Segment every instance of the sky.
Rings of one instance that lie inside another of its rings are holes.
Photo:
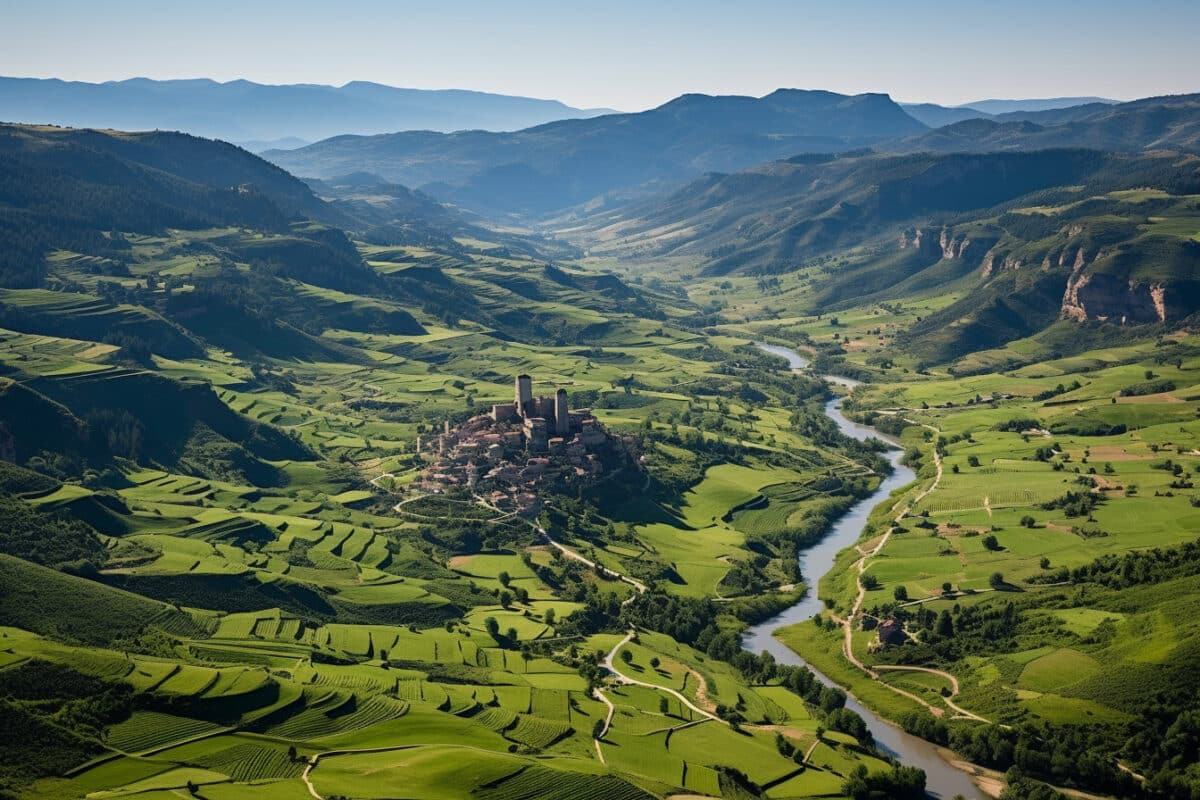
[[[779,87],[885,92],[902,101],[931,101],[951,105],[982,99],[1097,95],[1117,99],[1200,91],[1200,0],[995,0],[885,0],[737,0],[610,0],[587,2],[528,0],[345,0],[317,2],[310,0],[189,0],[0,0],[0,75],[100,81],[133,77],[243,79],[266,83],[342,83],[359,79],[414,88],[460,88],[563,100],[572,106],[638,110],[655,106],[685,92],[764,95]]]

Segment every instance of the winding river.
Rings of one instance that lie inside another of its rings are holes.
[[[826,608],[817,595],[817,581],[833,567],[836,554],[857,542],[873,508],[888,498],[891,492],[913,481],[916,476],[912,470],[899,463],[903,451],[895,448],[886,456],[894,468],[873,494],[857,503],[835,523],[829,534],[816,544],[798,552],[800,572],[810,589],[801,600],[778,615],[749,629],[743,637],[742,646],[753,653],[769,651],[779,663],[807,666],[826,685],[836,685],[771,634],[780,627],[808,621]],[[863,706],[851,696],[845,705],[865,719],[880,749],[892,755],[904,764],[923,768],[927,777],[927,791],[936,798],[950,798],[957,794],[980,800],[984,797],[965,772],[949,764],[932,744],[907,733]],[[875,437],[893,444],[899,443],[870,427],[854,423],[842,414],[840,397],[826,403],[825,413],[834,420],[842,432],[859,440]],[[786,358],[792,369],[806,368],[809,362],[792,349],[775,345],[757,344],[761,350]],[[859,384],[855,381],[838,376],[824,376],[826,380],[851,388]]]

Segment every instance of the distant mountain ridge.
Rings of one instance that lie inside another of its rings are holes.
[[[462,90],[430,90],[401,88],[357,80],[338,87],[313,84],[267,85],[240,79],[223,83],[207,79],[175,80],[133,79],[101,83],[72,82],[55,79],[0,77],[0,121],[125,130],[176,130],[237,143],[269,142],[289,138],[314,141],[346,133],[371,134],[401,130],[517,130],[553,120],[609,113],[608,109],[580,110],[557,101]]]
[[[583,204],[668,188],[713,171],[734,171],[799,152],[838,152],[917,134],[927,129],[885,94],[844,95],[825,91],[782,89],[762,97],[687,94],[645,112],[559,121],[511,133],[462,132],[449,134],[409,132],[369,137],[341,136],[291,151],[269,151],[263,155],[295,174],[325,179],[364,170],[404,185],[421,188],[437,197],[483,211],[546,214]]]
[[[901,107],[912,116],[928,126],[935,128],[970,119],[1007,119],[1030,118],[1034,115],[1069,110],[1071,114],[1082,108],[1097,110],[1105,106],[1120,104],[1120,101],[1097,97],[1064,97],[1058,98],[1001,100],[996,99],[982,100],[955,106],[945,106],[931,102],[917,103],[900,103]]]
[[[1032,150],[1062,147],[1080,147],[1113,152],[1139,152],[1153,150],[1174,150],[1200,154],[1200,93],[1146,98],[1114,105],[1095,103],[1065,108],[1003,114],[989,118],[965,119],[888,144],[883,149],[894,152],[948,151],[975,152],[998,150]]]
[[[989,99],[973,101],[957,106],[957,108],[970,109],[993,115],[1016,112],[1047,111],[1089,104],[1100,104],[1115,105],[1122,101],[1094,96],[1079,97],[1036,98],[1018,99]]]

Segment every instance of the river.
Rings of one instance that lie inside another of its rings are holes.
[[[771,634],[780,627],[808,621],[826,609],[817,594],[818,580],[833,568],[836,554],[858,541],[872,508],[888,498],[891,492],[912,482],[916,477],[913,471],[898,462],[904,452],[897,447],[886,454],[894,469],[873,494],[857,503],[835,523],[829,534],[816,544],[798,552],[800,575],[810,589],[801,600],[778,615],[749,629],[742,638],[743,648],[755,653],[769,651],[779,663],[807,666],[826,685],[837,686]],[[895,757],[904,765],[921,767],[926,772],[928,793],[935,797],[948,799],[957,794],[981,800],[985,797],[973,783],[965,772],[949,764],[932,744],[903,730],[872,712],[850,696],[845,705],[865,719],[879,748]],[[874,437],[898,446],[896,441],[870,427],[855,423],[843,416],[840,397],[826,403],[825,413],[835,421],[841,431],[859,440]],[[792,349],[775,345],[757,344],[760,349],[787,359],[792,369],[803,369],[810,363]],[[828,381],[852,388],[859,382],[838,376],[823,376]]]

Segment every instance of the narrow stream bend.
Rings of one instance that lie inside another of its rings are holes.
[[[888,452],[887,457],[894,469],[871,495],[855,504],[837,520],[826,537],[798,553],[800,573],[809,590],[800,601],[774,617],[747,630],[742,639],[743,648],[754,653],[769,651],[779,663],[808,667],[819,680],[832,687],[837,684],[808,664],[797,654],[772,635],[777,628],[807,621],[825,609],[817,594],[818,580],[833,568],[836,553],[858,541],[872,508],[888,498],[891,492],[912,482],[917,477],[913,471],[899,462],[903,452],[896,448]],[[927,792],[934,797],[950,798],[957,794],[980,800],[984,797],[965,772],[949,764],[931,743],[909,734],[871,711],[849,695],[846,706],[864,718],[878,747],[906,765],[921,767],[927,775]],[[826,403],[825,412],[845,434],[860,440],[872,437],[895,444],[895,440],[870,427],[855,423],[842,414],[840,397]],[[809,362],[790,348],[759,343],[758,348],[787,359],[792,369],[806,368]],[[857,382],[838,376],[823,376],[826,380],[852,388]]]

